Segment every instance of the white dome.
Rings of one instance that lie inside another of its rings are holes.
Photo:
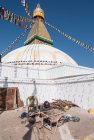
[[[64,64],[77,65],[77,63],[69,56],[63,52],[49,45],[41,44],[29,44],[29,45],[22,47],[21,47],[17,49],[12,51],[5,56],[3,57],[2,62],[5,63],[9,63],[23,65],[47,65],[45,66],[49,65],[49,66],[53,65]]]

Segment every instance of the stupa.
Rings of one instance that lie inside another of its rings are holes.
[[[0,87],[6,88],[17,87],[20,93],[20,97],[23,101],[25,105],[26,104],[26,100],[28,96],[32,96],[33,95],[37,96],[39,103],[41,103],[45,101],[45,100],[52,101],[52,99],[59,99],[72,101],[81,107],[87,109],[91,107],[93,108],[94,106],[94,69],[86,67],[80,66],[68,55],[62,51],[53,47],[53,41],[50,36],[48,32],[44,23],[44,17],[45,19],[44,12],[39,5],[39,3],[33,13],[33,22],[31,30],[23,46],[10,52],[2,58],[2,63],[0,63]]]
[[[34,23],[33,22],[31,30],[30,32],[25,42],[24,41],[24,46],[12,51],[5,56],[2,61],[4,62],[2,63],[6,63],[26,66],[26,65],[35,67],[39,67],[39,66],[43,68],[47,67],[45,68],[51,67],[55,65],[64,64],[77,65],[77,64],[70,56],[63,52],[53,47],[53,41],[50,36],[50,35],[45,26],[44,21],[44,11],[41,9],[39,3],[33,13],[33,17]]]

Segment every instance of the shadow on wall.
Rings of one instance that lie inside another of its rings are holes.
[[[4,82],[3,87],[8,87],[8,77],[5,77],[5,81]]]
[[[2,68],[2,63],[0,63],[0,76],[1,78]]]
[[[33,81],[34,85],[34,89],[32,93],[32,96],[36,96],[37,92],[36,84],[35,80]]]
[[[15,65],[14,70],[14,77],[17,78],[17,65]]]
[[[26,76],[28,79],[28,64],[27,66]]]

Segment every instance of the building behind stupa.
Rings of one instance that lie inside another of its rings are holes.
[[[26,100],[28,96],[35,95],[38,99],[40,103],[46,101],[44,100],[52,101],[52,99],[60,99],[69,100],[86,109],[90,108],[94,108],[94,94],[93,90],[94,84],[94,69],[89,68],[80,66],[68,55],[65,53],[53,47],[53,41],[50,36],[50,35],[45,26],[44,21],[44,11],[41,9],[39,3],[33,13],[33,18],[34,22],[32,26],[31,30],[25,42],[24,41],[24,46],[12,51],[5,56],[3,57],[2,62],[0,65],[0,87],[5,87],[3,88],[12,87],[17,87],[19,90],[21,99],[23,100],[24,104],[26,104]]]

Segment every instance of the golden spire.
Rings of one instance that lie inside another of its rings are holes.
[[[53,41],[50,36],[50,35],[45,26],[44,21],[44,11],[41,9],[39,3],[33,13],[33,18],[35,19],[33,25],[32,23],[32,27],[29,34],[28,35],[27,39],[24,43],[24,45],[33,44],[48,44],[53,45]]]
[[[41,9],[40,4],[37,4],[37,6],[33,13],[33,18],[38,17],[40,17],[44,19],[44,11]]]

